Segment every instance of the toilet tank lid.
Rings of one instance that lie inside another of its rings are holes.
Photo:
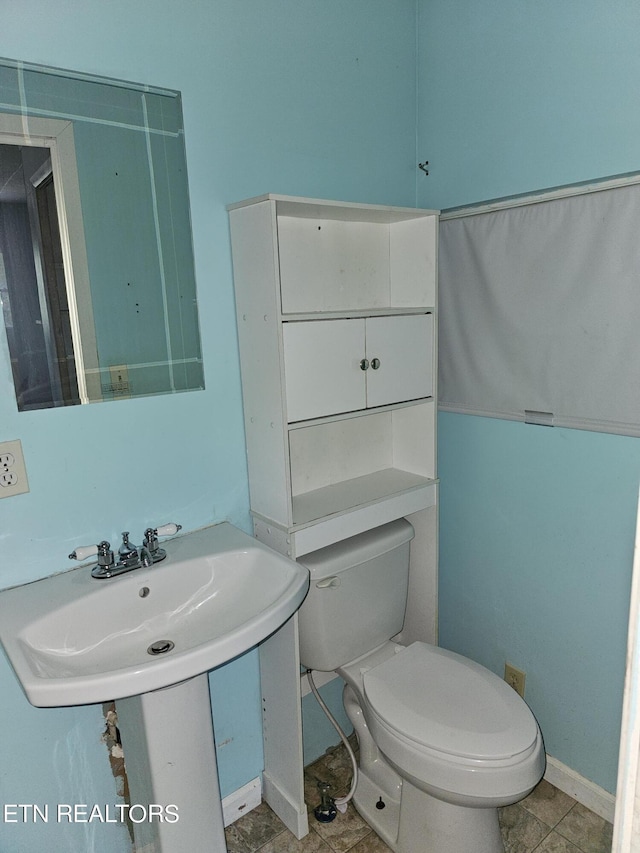
[[[321,579],[333,574],[337,574],[383,555],[408,542],[414,537],[414,529],[406,519],[402,518],[299,557],[298,562],[308,568],[312,579]]]

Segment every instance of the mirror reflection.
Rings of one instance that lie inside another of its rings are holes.
[[[180,93],[0,60],[0,294],[18,406],[24,410],[204,388],[197,309]]]

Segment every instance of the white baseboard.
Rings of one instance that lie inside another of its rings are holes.
[[[255,808],[261,803],[262,797],[262,782],[260,776],[256,778],[222,799],[224,826],[228,826]]]
[[[615,809],[615,796],[581,775],[551,756],[547,755],[547,765],[544,777],[549,783],[575,799],[587,808],[613,824]]]

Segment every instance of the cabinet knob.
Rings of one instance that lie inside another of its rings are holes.
[[[360,362],[360,368],[362,371],[366,371],[369,367],[369,360],[365,358],[363,358]]]
[[[380,365],[381,364],[379,358],[375,358],[371,360],[371,366],[373,370],[375,370],[379,369]]]

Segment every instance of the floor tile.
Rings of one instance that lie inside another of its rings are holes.
[[[246,840],[240,833],[236,822],[225,829],[226,844],[228,853],[253,853]]]
[[[578,802],[559,823],[556,827],[556,831],[574,844],[584,853],[610,853],[612,843],[613,825],[587,809]]]
[[[551,827],[518,804],[514,804],[500,810],[500,826],[506,853],[531,853],[551,831]]]
[[[326,842],[322,840],[316,832],[312,831],[300,841],[288,830],[286,830],[277,836],[260,848],[259,853],[332,853],[331,849]]]
[[[245,815],[226,829],[227,845],[230,853],[253,853],[273,838],[283,832],[285,828],[282,822],[264,801],[259,806]]]
[[[372,832],[355,845],[348,853],[392,853],[391,849],[373,832]]]
[[[535,853],[582,853],[578,848],[568,840],[555,831],[552,831],[535,850]]]
[[[549,826],[554,827],[570,810],[576,804],[576,800],[558,789],[543,779],[529,796],[520,802],[521,806]]]

